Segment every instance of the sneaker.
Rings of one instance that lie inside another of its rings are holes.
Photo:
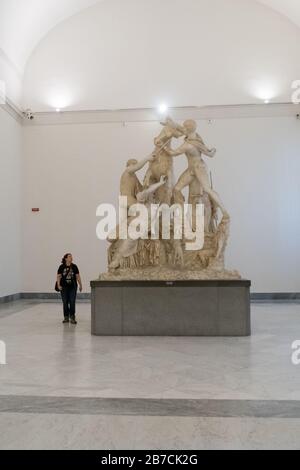
[[[76,325],[77,325],[76,317],[71,317],[71,318],[70,322],[71,320],[71,324]]]
[[[65,324],[69,323],[69,317],[65,317],[63,321],[63,324]]]

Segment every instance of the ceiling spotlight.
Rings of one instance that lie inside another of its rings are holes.
[[[168,106],[167,105],[163,103],[163,105],[162,103],[159,107],[159,113],[162,114],[166,114],[168,110]]]
[[[261,103],[268,104],[272,103],[274,99],[279,96],[282,91],[282,86],[276,79],[268,77],[270,78],[265,78],[257,79],[248,83],[248,91],[250,91],[251,95],[257,99]]]

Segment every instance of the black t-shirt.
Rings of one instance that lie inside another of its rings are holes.
[[[77,287],[77,280],[76,275],[80,274],[79,273],[79,270],[76,264],[71,264],[71,266],[67,266],[63,264],[59,267],[58,271],[58,275],[61,275],[61,286],[64,287]]]

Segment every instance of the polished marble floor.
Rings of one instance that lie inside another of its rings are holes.
[[[7,344],[7,365],[0,367],[0,449],[192,449],[231,449],[300,448],[300,367],[292,364],[292,343],[300,338],[300,304],[252,304],[252,317],[253,335],[249,338],[110,338],[92,337],[90,333],[90,306],[87,302],[78,305],[78,327],[61,325],[61,305],[51,302],[18,301],[7,305],[0,305],[0,339]]]

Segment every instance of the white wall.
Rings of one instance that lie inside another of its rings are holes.
[[[21,292],[21,167],[22,145],[22,128],[4,109],[0,107],[0,208],[1,223],[0,224],[0,297]]]
[[[161,130],[157,122],[125,124],[91,124],[36,126],[25,128],[24,247],[24,271],[23,290],[33,292],[52,292],[56,269],[64,252],[72,252],[82,272],[86,290],[90,281],[106,270],[106,243],[96,239],[96,206],[103,202],[117,203],[119,178],[128,157],[142,158],[151,152],[153,138]],[[208,162],[214,174],[214,184],[232,215],[232,235],[227,257],[227,266],[239,269],[244,277],[252,279],[254,292],[300,292],[300,252],[299,248],[300,230],[300,213],[298,207],[300,196],[300,122],[293,118],[246,118],[242,119],[220,119],[209,125],[207,121],[199,121],[199,130],[209,145],[217,146],[218,152],[216,159]],[[176,161],[177,175],[187,165],[183,156]],[[41,207],[40,215],[31,214],[31,207]]]

